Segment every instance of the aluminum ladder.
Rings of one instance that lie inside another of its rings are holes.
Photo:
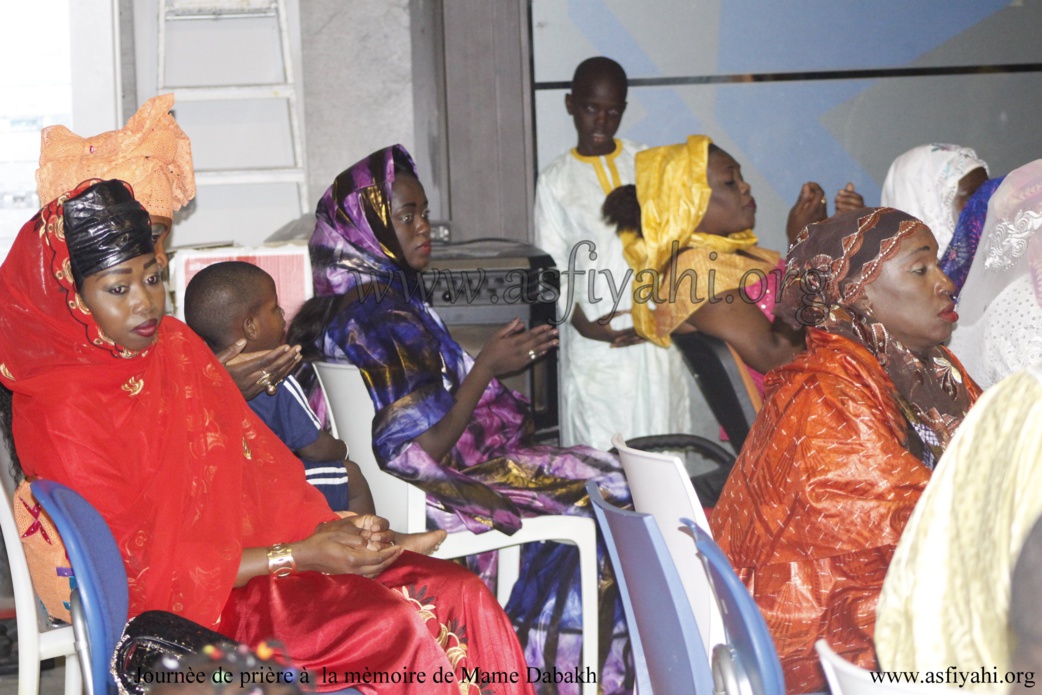
[[[195,169],[196,186],[271,183],[294,183],[297,188],[301,215],[310,210],[306,172],[302,109],[293,63],[285,0],[159,0],[157,93],[174,92],[176,102],[198,101],[213,102],[240,100],[282,100],[287,101],[293,162],[290,167]],[[273,16],[277,21],[282,67],[282,81],[277,83],[201,86],[171,85],[167,83],[167,24],[177,21],[233,20]]]

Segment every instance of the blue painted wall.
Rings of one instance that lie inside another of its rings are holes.
[[[531,0],[538,168],[574,144],[574,132],[563,106],[564,89],[539,89],[540,83],[568,81],[577,63],[590,55],[609,55],[623,64],[631,78],[687,77],[1042,63],[1042,8],[1035,2],[987,0],[828,2],[824,0],[693,2],[689,0]],[[816,180],[831,194],[850,180],[872,205],[878,202],[881,183],[891,159],[912,146],[932,141],[957,142],[974,148],[1000,174],[1042,155],[1042,131],[1035,126],[1042,100],[1042,72],[988,74],[701,84],[670,87],[633,87],[620,135],[652,145],[681,141],[691,132],[705,132],[737,158],[759,201],[758,232],[766,245],[782,249],[784,218],[803,181]]]

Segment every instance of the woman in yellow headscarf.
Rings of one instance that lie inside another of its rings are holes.
[[[757,204],[736,160],[705,136],[695,134],[684,143],[644,150],[636,155],[636,186],[617,189],[605,202],[605,217],[619,226],[628,263],[634,271],[633,324],[640,335],[662,346],[670,345],[670,334],[703,331],[728,342],[752,371],[762,373],[786,363],[804,348],[802,331],[794,331],[783,321],[774,321],[773,308],[784,267],[778,252],[758,247],[753,229]],[[790,226],[800,227],[826,217],[824,191],[815,183],[807,183],[790,215]],[[847,189],[835,198],[839,209],[858,201],[861,197]],[[758,388],[762,391],[762,377],[755,373]]]

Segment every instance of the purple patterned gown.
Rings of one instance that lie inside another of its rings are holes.
[[[390,221],[390,192],[395,170],[415,176],[415,166],[405,149],[397,146],[375,153],[341,174],[319,202],[316,229],[310,241],[316,296],[354,296],[358,286],[365,299],[339,302],[327,317],[319,346],[327,359],[350,362],[360,368],[374,404],[373,447],[381,468],[422,488],[427,494],[429,526],[453,531],[465,528],[478,533],[494,528],[508,534],[520,527],[521,518],[547,514],[592,515],[584,484],[597,479],[605,497],[622,506],[631,502],[624,476],[616,457],[585,446],[566,449],[531,444],[532,427],[526,399],[494,379],[484,392],[469,423],[455,447],[441,460],[432,459],[414,440],[448,413],[454,403],[453,395],[474,363],[422,298],[416,273],[394,259],[402,257]],[[572,670],[580,663],[581,625],[576,550],[571,546],[548,543],[525,546],[521,575],[507,607],[532,666]],[[632,679],[626,627],[608,557],[601,546],[601,671],[599,681],[604,693],[632,692]],[[471,565],[488,577],[495,569],[484,557]],[[578,692],[578,686],[563,686],[559,692]]]

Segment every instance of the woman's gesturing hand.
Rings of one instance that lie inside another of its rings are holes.
[[[558,345],[558,331],[549,325],[541,326],[529,331],[521,320],[514,319],[490,337],[476,358],[472,367],[454,393],[455,402],[450,409],[440,420],[413,440],[435,461],[441,460],[456,444],[471,420],[482,395],[493,378],[520,371]]]
[[[494,377],[520,371],[558,345],[558,330],[549,325],[540,326],[527,331],[523,322],[516,318],[490,337],[477,357],[475,366],[480,366],[487,370]]]
[[[845,187],[837,192],[835,199],[835,209],[837,214],[859,209],[865,207],[863,197],[856,191],[853,183],[847,183]]]
[[[791,245],[800,231],[809,224],[826,219],[827,215],[827,201],[823,190],[820,185],[815,182],[807,182],[802,187],[798,199],[790,210],[787,221],[786,228],[787,239]]]
[[[289,376],[301,358],[299,346],[283,345],[270,351],[242,354],[246,343],[243,339],[216,354],[218,361],[222,363],[233,379],[236,385],[246,400],[251,400],[265,390],[268,384],[276,384]]]

